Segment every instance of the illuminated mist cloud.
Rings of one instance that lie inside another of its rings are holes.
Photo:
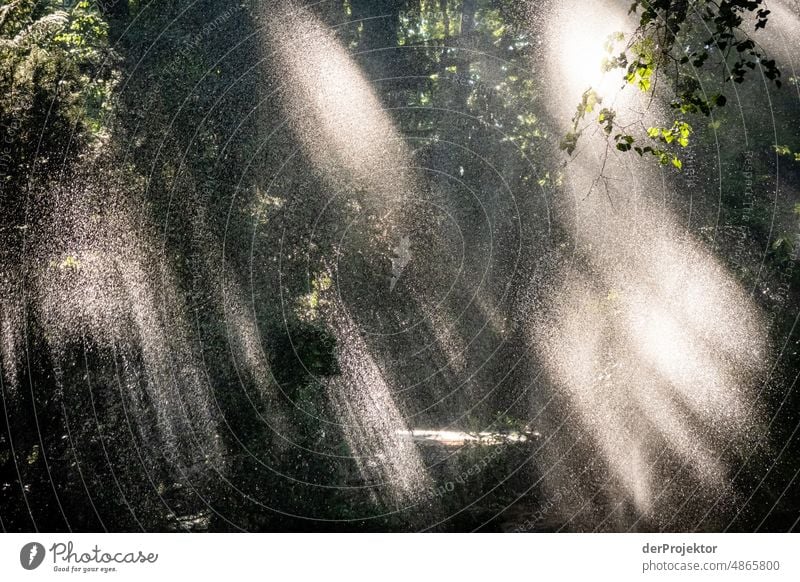
[[[577,497],[563,502],[562,515],[580,522],[582,517],[599,527],[629,527],[643,518],[662,524],[698,509],[704,497],[724,493],[729,479],[728,463],[760,434],[762,414],[755,394],[768,352],[766,322],[752,300],[713,255],[685,227],[663,198],[674,187],[654,165],[626,159],[634,168],[622,166],[602,136],[587,134],[582,137],[581,152],[565,166],[561,224],[571,236],[575,254],[559,259],[540,315],[530,325],[531,341],[546,370],[551,388],[535,398],[534,408],[554,417],[547,422],[551,434],[549,488],[555,492],[563,483],[588,470],[592,477],[583,479]],[[566,101],[574,107],[590,85],[606,98],[611,93],[622,119],[645,112],[645,123],[658,124],[663,111],[655,104],[648,110],[631,87],[632,96],[615,96],[617,80],[603,80],[588,66],[603,59],[606,36],[625,27],[624,11],[615,16],[614,5],[570,2],[558,7],[571,26],[557,29],[563,45],[555,50],[564,52],[549,73],[551,89],[572,95]],[[558,99],[552,99],[554,115],[566,118]],[[596,11],[609,15],[597,21],[590,17]]]
[[[327,183],[348,198],[355,197],[370,209],[397,210],[403,198],[412,192],[413,182],[406,168],[410,165],[410,154],[366,79],[334,35],[309,11],[288,3],[270,14],[267,29],[267,46],[273,51],[285,84],[281,89],[285,111],[292,130],[297,134],[303,153]],[[394,400],[387,380],[344,305],[337,302],[325,319],[336,332],[338,344],[337,357],[342,374],[327,381],[327,390],[363,478],[368,483],[380,483],[395,504],[411,502],[427,485],[427,476],[415,445],[397,434],[407,428]]]
[[[287,117],[303,148],[303,152],[325,179],[340,187],[365,190],[370,194],[372,204],[382,205],[409,194],[412,189],[411,181],[401,168],[410,158],[410,154],[375,94],[372,87],[337,38],[308,10],[287,2],[270,14],[267,27],[268,47],[273,51],[284,83],[281,88]]]
[[[331,324],[338,330],[337,358],[342,373],[328,381],[328,391],[340,421],[342,429],[362,475],[366,482],[382,485],[375,490],[388,492],[388,500],[400,505],[412,502],[429,486],[429,481],[415,444],[403,436],[410,432],[393,399],[390,386],[355,325],[341,305],[333,309]]]
[[[31,252],[40,259],[30,281],[35,308],[39,311],[54,362],[61,368],[66,358],[73,358],[90,347],[98,350],[114,363],[122,392],[134,412],[142,440],[170,463],[177,464],[185,475],[206,473],[210,468],[222,470],[224,459],[211,393],[192,330],[192,323],[180,289],[166,264],[152,249],[159,248],[154,238],[148,235],[147,221],[141,213],[118,208],[101,218],[80,203],[70,208],[64,208],[55,220],[33,239]],[[86,388],[95,390],[108,379],[101,371],[86,370]]]
[[[245,291],[236,274],[227,262],[223,253],[227,246],[211,231],[205,207],[197,200],[195,204],[195,215],[193,219],[194,236],[199,247],[202,263],[199,267],[212,290],[212,304],[220,307],[223,314],[231,360],[235,367],[241,386],[251,384],[257,389],[258,401],[250,400],[249,404],[260,411],[261,418],[277,435],[284,436],[286,432],[282,417],[279,413],[278,391],[256,317],[252,298],[248,301]],[[278,447],[286,441],[278,437],[275,442]]]

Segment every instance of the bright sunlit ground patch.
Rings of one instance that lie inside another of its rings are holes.
[[[398,436],[411,439],[417,442],[428,442],[435,443],[445,446],[460,446],[471,443],[478,444],[499,444],[509,442],[524,442],[540,435],[535,432],[525,434],[518,432],[511,432],[507,433],[482,431],[478,432],[468,432],[453,430],[414,429],[397,431]]]

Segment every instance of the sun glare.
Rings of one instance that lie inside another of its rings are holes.
[[[618,71],[604,72],[603,67],[604,60],[610,55],[605,46],[612,35],[619,32],[625,32],[628,28],[616,5],[609,6],[602,2],[588,3],[569,0],[560,5],[556,25],[552,27],[555,37],[551,45],[554,51],[554,57],[560,62],[561,76],[561,88],[569,98],[563,101],[572,107],[584,91],[591,88],[604,98],[612,98],[622,85],[622,76]]]

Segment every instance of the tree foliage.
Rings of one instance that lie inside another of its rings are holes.
[[[103,116],[107,113],[115,81],[111,67],[103,67],[113,56],[108,45],[107,26],[93,2],[82,0],[71,5],[55,1],[16,0],[0,7],[0,126],[4,131],[2,156],[0,160],[0,186],[4,203],[13,208],[19,204],[18,189],[36,174],[46,175],[50,166],[56,164],[68,167],[70,160],[65,158],[70,145],[90,144],[104,136]]]
[[[682,163],[678,154],[681,148],[687,147],[693,130],[690,121],[692,115],[712,116],[714,111],[727,105],[727,97],[721,92],[708,94],[703,82],[721,76],[722,83],[742,83],[749,74],[758,70],[777,87],[781,87],[781,73],[774,59],[768,59],[750,33],[766,27],[770,13],[760,0],[636,0],[630,7],[629,13],[639,15],[638,27],[628,37],[620,32],[611,35],[606,44],[607,55],[602,68],[607,72],[620,69],[627,85],[663,98],[677,117],[668,127],[643,127],[637,132],[632,130],[641,123],[619,126],[616,122],[616,111],[610,108],[601,109],[595,120],[620,152],[634,151],[641,156],[652,155],[662,164],[671,164],[680,170]],[[571,131],[562,139],[561,148],[572,154],[586,126],[581,123],[603,98],[590,88],[577,107]]]

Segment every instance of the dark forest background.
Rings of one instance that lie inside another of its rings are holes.
[[[286,115],[283,66],[275,56],[269,19],[288,7],[260,1],[181,0],[2,0],[0,7],[0,404],[0,528],[5,531],[159,531],[410,530],[437,524],[438,530],[509,530],[552,507],[546,493],[529,485],[542,470],[531,463],[531,442],[504,447],[498,456],[481,444],[464,447],[456,456],[430,450],[437,485],[479,464],[483,469],[445,497],[424,497],[409,507],[387,499],[354,459],[325,383],[345,373],[337,355],[342,340],[323,312],[335,302],[332,285],[353,305],[392,304],[398,320],[388,323],[365,307],[358,324],[402,327],[419,307],[408,295],[388,291],[396,245],[375,209],[336,202],[332,211],[325,206],[332,185],[312,165]],[[570,157],[561,148],[565,124],[546,104],[555,98],[539,70],[555,66],[541,48],[555,3],[508,0],[329,0],[307,8],[346,51],[371,86],[399,134],[432,166],[448,168],[468,191],[488,193],[501,190],[488,165],[505,177],[519,207],[468,198],[460,208],[436,198],[475,239],[467,242],[467,265],[481,263],[484,208],[499,248],[521,250],[522,263],[500,257],[488,267],[495,307],[470,310],[460,321],[462,338],[478,337],[466,350],[463,377],[473,378],[455,398],[443,396],[462,376],[428,381],[448,356],[443,352],[405,368],[380,359],[388,378],[412,380],[416,390],[398,398],[399,413],[419,426],[454,426],[463,431],[531,432],[530,405],[537,362],[515,366],[530,351],[519,315],[536,310],[529,284],[571,251],[568,233],[541,217],[570,205],[559,198]],[[738,466],[738,502],[748,501],[728,526],[735,530],[786,530],[797,526],[798,414],[798,222],[800,218],[800,100],[792,63],[779,61],[781,89],[751,70],[739,85],[741,109],[731,103],[715,109],[716,138],[703,111],[678,112],[696,127],[691,142],[679,155],[684,170],[617,149],[676,181],[671,204],[685,213],[681,187],[690,179],[696,191],[692,234],[707,244],[764,312],[777,354],[763,399],[770,432]],[[451,265],[450,242],[436,234],[444,219],[428,211],[415,215],[412,248]],[[438,325],[433,320],[395,345],[396,355],[412,353]],[[439,294],[443,282],[408,267],[418,295]],[[445,318],[458,318],[476,273],[468,273]],[[327,257],[344,252],[347,280],[333,280]],[[750,131],[746,151],[731,130],[744,114]],[[451,186],[433,174],[426,185],[434,192]],[[341,248],[346,224],[354,224],[348,244],[360,253]],[[744,189],[741,169],[746,166],[753,183]],[[543,520],[540,529],[557,530],[558,524]],[[470,144],[470,152],[443,144]],[[486,358],[501,343],[502,354]]]

